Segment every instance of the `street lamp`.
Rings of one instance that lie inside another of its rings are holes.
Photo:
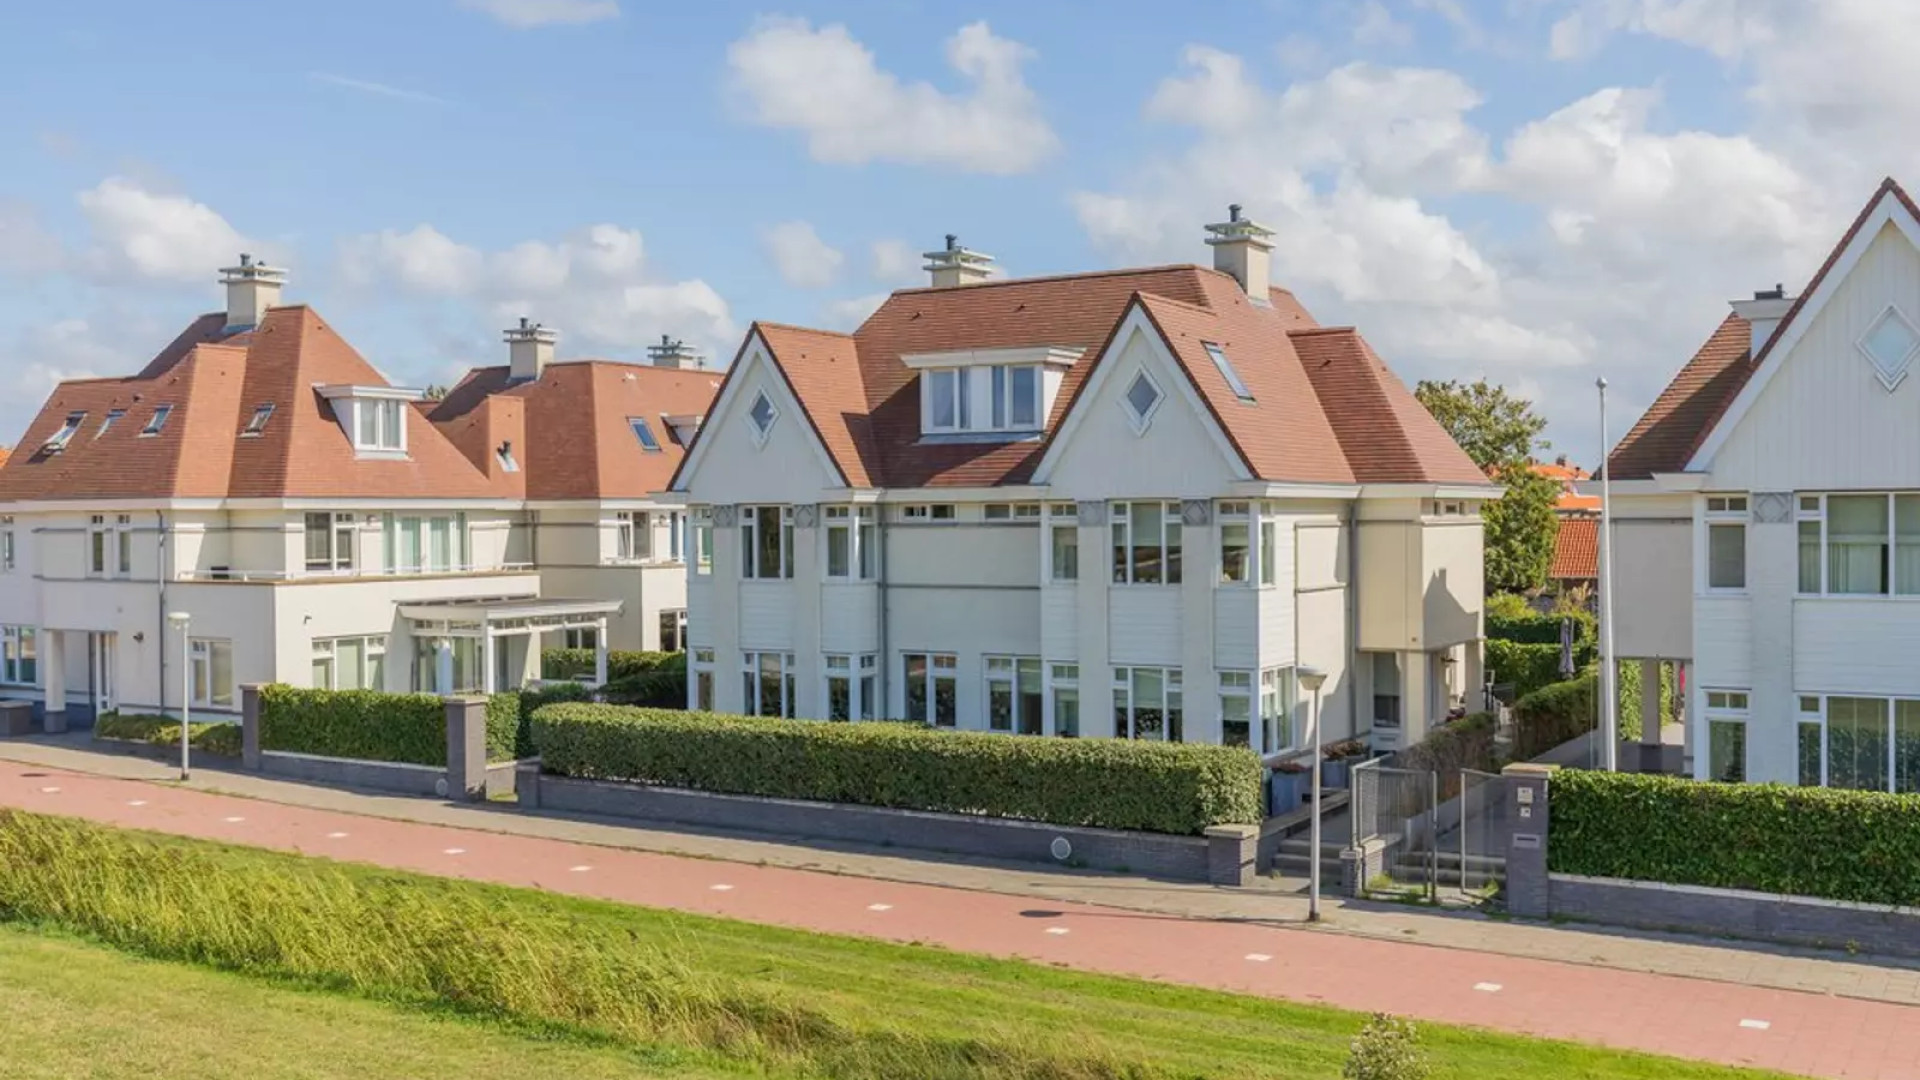
[[[180,778],[183,782],[190,778],[190,707],[192,674],[189,632],[190,614],[182,611],[168,612],[167,619],[179,632],[182,645],[182,693],[181,712],[182,720]]]
[[[1321,827],[1322,756],[1320,745],[1320,694],[1327,672],[1313,666],[1301,666],[1295,671],[1298,682],[1312,695],[1307,742],[1312,756],[1311,777],[1311,800],[1309,874],[1309,922],[1320,921],[1321,864]]]
[[[1606,465],[1608,442],[1606,415],[1606,394],[1608,383],[1603,376],[1595,381],[1599,406],[1601,481],[1601,510],[1599,528],[1600,619],[1602,664],[1600,675],[1602,760],[1604,771],[1617,771],[1618,672],[1613,627],[1613,545],[1611,536],[1610,483],[1611,470]]]

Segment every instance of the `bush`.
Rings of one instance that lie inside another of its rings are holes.
[[[1820,897],[1836,900],[1901,905],[1920,905],[1920,796],[1755,784],[1732,785],[1662,776],[1562,770],[1548,784],[1552,818],[1548,868],[1554,872]]]
[[[608,703],[662,709],[683,709],[687,703],[688,676],[684,665],[677,668],[669,667],[612,680],[603,689],[603,697]]]
[[[487,761],[493,764],[531,756],[530,724],[523,712],[522,694],[516,690],[491,694],[488,698],[485,711]]]
[[[261,749],[362,760],[446,766],[446,725],[443,699],[431,694],[404,694],[362,690],[326,691],[275,684],[263,687],[260,694]]]
[[[96,739],[118,740],[143,743],[163,747],[178,748],[180,721],[155,715],[122,713],[111,711],[96,716],[93,734]],[[192,749],[222,756],[240,757],[242,752],[242,739],[239,725],[228,722],[193,722],[190,726],[190,744]]]
[[[1575,623],[1575,647],[1591,650],[1596,639],[1597,621],[1592,614],[1578,610],[1541,613],[1527,609],[1495,612],[1490,605],[1485,617],[1485,633],[1487,638],[1526,644],[1550,644],[1558,648],[1563,618],[1572,618]]]
[[[1471,769],[1483,772],[1496,772],[1499,764],[1494,751],[1496,718],[1490,713],[1475,713],[1432,729],[1424,740],[1402,753],[1397,767],[1435,772],[1438,780],[1440,801],[1458,795],[1462,770]]]
[[[1497,638],[1488,638],[1484,643],[1485,666],[1496,685],[1512,685],[1515,699],[1522,698],[1545,686],[1560,680],[1560,647],[1556,644],[1519,643]]]
[[[1342,1071],[1343,1080],[1424,1080],[1431,1075],[1431,1067],[1423,1050],[1419,1047],[1417,1031],[1413,1022],[1376,1012],[1352,1042],[1349,1058]]]
[[[1642,683],[1640,666],[1637,661],[1621,661],[1619,668],[1619,735],[1622,740],[1636,741],[1641,738]],[[1675,716],[1673,702],[1677,692],[1673,666],[1669,664],[1662,664],[1661,670],[1660,707],[1663,722]]]
[[[839,724],[581,704],[546,705],[534,714],[534,739],[546,771],[562,775],[730,793],[1027,819],[1060,824],[1195,835],[1210,825],[1261,821],[1259,759],[1246,749],[1105,739],[1026,738],[875,723]]]
[[[610,651],[608,655],[608,681],[612,682],[676,665],[683,671],[686,663],[685,652]],[[591,678],[595,670],[595,649],[554,648],[542,652],[542,678],[548,680]]]
[[[1512,755],[1517,762],[1531,760],[1573,738],[1593,729],[1596,716],[1598,675],[1590,671],[1574,679],[1545,686],[1520,699],[1514,707],[1515,728]]]

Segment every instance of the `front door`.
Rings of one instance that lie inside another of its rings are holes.
[[[111,633],[94,633],[89,635],[91,645],[90,650],[91,684],[93,688],[95,715],[115,710],[117,706],[117,697],[115,651],[116,635]]]

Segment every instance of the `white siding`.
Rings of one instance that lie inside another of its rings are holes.
[[[1103,373],[1093,395],[1075,404],[1081,416],[1069,440],[1063,442],[1049,482],[1056,491],[1072,492],[1077,499],[1198,497],[1223,490],[1234,477],[1214,437],[1212,421],[1189,404],[1183,391],[1187,376],[1141,333],[1131,333],[1122,347],[1101,359]],[[1164,395],[1144,433],[1136,435],[1122,402],[1137,373],[1145,369]]]
[[[787,581],[754,581],[738,582],[739,646],[746,650],[787,650],[794,648],[795,600],[794,583]]]
[[[1108,652],[1112,665],[1183,665],[1182,646],[1185,634],[1181,588],[1160,586],[1116,586],[1109,589]]]
[[[1221,669],[1252,670],[1260,666],[1262,616],[1262,601],[1266,593],[1273,591],[1242,587],[1221,587],[1213,590],[1214,638],[1214,666]]]
[[[878,631],[878,587],[871,584],[828,584],[821,587],[821,651],[833,653],[870,652],[879,648]]]
[[[1041,590],[1042,639],[1045,643],[1046,659],[1057,661],[1074,661],[1080,656],[1077,589],[1065,587],[1049,587]]]
[[[1920,644],[1920,602],[1898,599],[1854,598],[1804,598],[1794,601],[1793,652],[1794,689],[1801,692],[1920,696],[1920,663],[1916,663],[1916,644]]]
[[[1752,680],[1751,600],[1738,596],[1701,596],[1695,600],[1695,661],[1700,684],[1733,687],[1749,687]]]

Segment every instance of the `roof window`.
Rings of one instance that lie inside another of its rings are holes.
[[[513,454],[511,441],[503,441],[495,451],[496,457],[503,472],[508,473],[516,473],[521,471]]]
[[[173,407],[169,404],[164,404],[156,407],[148,422],[141,432],[141,437],[155,436],[162,432]]]
[[[1242,404],[1253,404],[1255,399],[1240,377],[1221,346],[1210,342],[1201,343],[1218,371]]]
[[[96,433],[96,438],[105,435],[114,425],[117,421],[125,416],[127,410],[121,409],[109,409]]]
[[[647,420],[642,417],[629,417],[628,422],[630,427],[643,449],[648,452],[659,452],[661,447]]]
[[[252,415],[243,432],[243,436],[257,436],[262,433],[274,412],[274,404],[269,402],[258,405]]]
[[[63,451],[70,440],[84,422],[87,414],[83,411],[76,411],[68,414],[62,426],[44,445],[43,449],[51,454]]]

